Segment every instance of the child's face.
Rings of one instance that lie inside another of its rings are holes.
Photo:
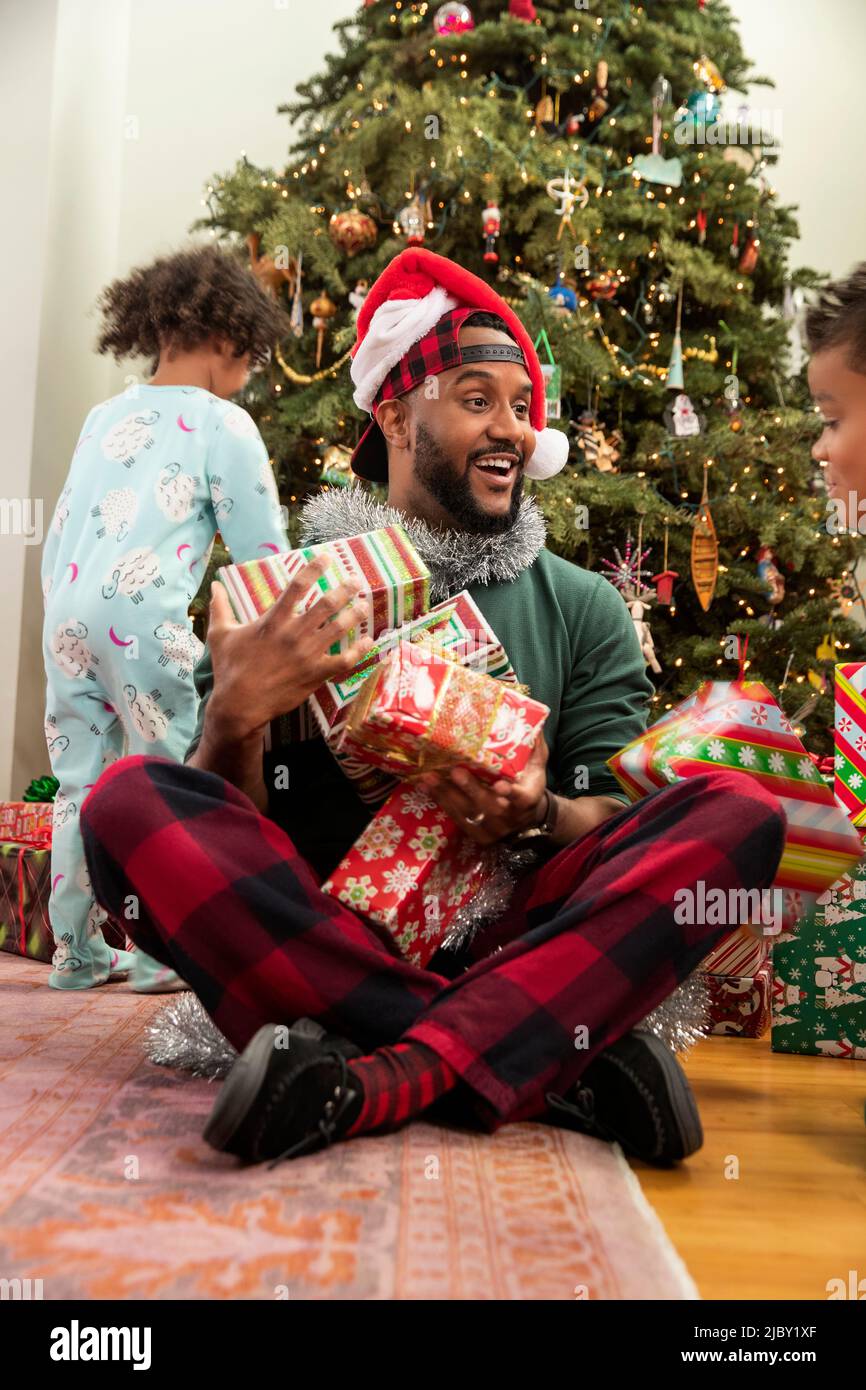
[[[827,466],[825,474],[829,498],[837,500],[848,512],[846,525],[853,530],[858,528],[860,499],[866,500],[866,375],[853,370],[849,365],[847,346],[843,344],[817,352],[812,358],[808,373],[811,393],[822,414],[824,427],[812,450],[813,459]],[[853,515],[848,503],[853,503]]]

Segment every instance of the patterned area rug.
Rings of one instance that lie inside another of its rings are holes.
[[[0,968],[0,1277],[42,1279],[44,1299],[577,1299],[693,1299],[698,1293],[619,1149],[549,1125],[524,1123],[504,1127],[493,1136],[417,1122],[392,1135],[357,1139],[275,1168],[245,1168],[207,1148],[199,1136],[216,1091],[213,1084],[153,1066],[143,1058],[143,1030],[165,998],[132,995],[122,983],[68,995],[48,988],[46,965],[3,955]]]

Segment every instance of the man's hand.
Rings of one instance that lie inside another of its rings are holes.
[[[541,822],[545,808],[546,766],[548,759],[548,749],[543,733],[539,732],[527,765],[514,781],[501,779],[491,785],[482,781],[470,769],[458,767],[439,773],[429,773],[412,780],[427,791],[439,805],[461,828],[471,838],[481,845],[489,845]]]
[[[344,654],[329,654],[328,648],[358,623],[358,610],[353,605],[361,586],[342,584],[322,596],[305,614],[295,608],[327,568],[328,561],[322,554],[303,567],[265,615],[246,625],[235,621],[226,592],[220,582],[212,583],[207,638],[213,662],[214,683],[207,709],[207,718],[232,740],[242,741],[262,732],[271,720],[298,707],[325,681],[345,678],[363,659],[375,643],[368,637],[356,641]]]

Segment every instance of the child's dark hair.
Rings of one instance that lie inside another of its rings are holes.
[[[846,278],[830,283],[821,291],[817,303],[808,309],[805,318],[805,332],[810,353],[842,345],[847,346],[849,364],[854,371],[866,373],[866,262],[861,262]]]
[[[193,350],[215,334],[232,343],[236,358],[249,352],[251,367],[267,361],[273,345],[289,333],[290,321],[282,307],[260,285],[238,256],[212,246],[194,247],[133,270],[127,277],[113,281],[101,294],[96,304],[103,316],[103,326],[96,348],[101,353],[112,353],[117,361],[126,356],[149,356],[155,372],[161,348]]]

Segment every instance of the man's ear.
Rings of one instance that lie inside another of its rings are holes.
[[[388,444],[395,448],[406,450],[410,447],[410,412],[404,399],[396,398],[381,402],[374,408],[374,417]]]

